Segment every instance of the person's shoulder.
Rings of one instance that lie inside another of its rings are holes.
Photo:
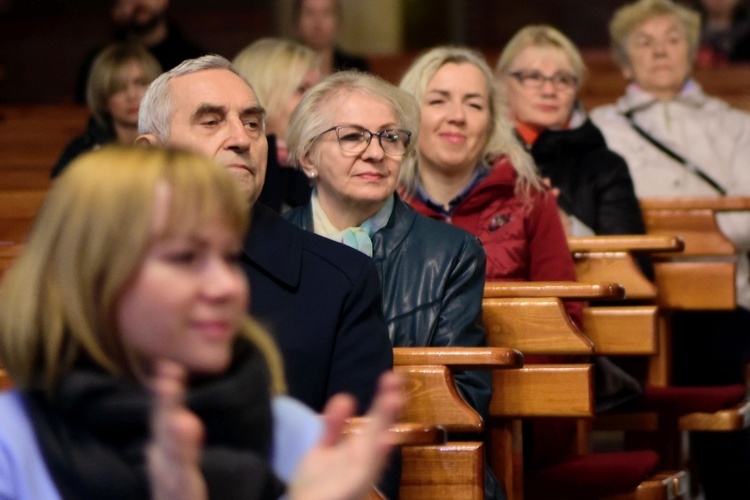
[[[0,428],[0,445],[7,450],[14,450],[19,451],[34,441],[34,433],[24,398],[21,393],[15,390],[3,391],[0,395],[0,410],[3,416],[3,424]]]
[[[745,123],[746,122],[750,124],[750,113],[744,110],[735,107],[719,97],[706,95],[704,103],[702,107],[706,112],[716,115]]]
[[[601,129],[601,123],[614,120],[622,121],[622,117],[618,110],[617,106],[613,103],[609,104],[601,105],[594,108],[589,112],[590,119]]]
[[[603,133],[600,127],[599,128],[590,117],[584,124],[588,140],[587,147],[583,156],[584,159],[579,166],[583,168],[599,170],[617,170],[621,168],[627,168],[625,161],[620,155],[608,147]]]
[[[306,218],[309,214],[309,206],[305,205],[293,209],[287,212],[281,217],[286,225],[293,227],[293,231],[298,232],[301,239],[303,254],[309,258],[314,259],[321,264],[326,264],[338,269],[348,275],[361,273],[363,268],[371,261],[370,257],[341,243],[337,242],[316,234],[312,231],[304,228]]]
[[[332,270],[337,270],[349,277],[353,279],[360,275],[366,267],[370,266],[374,269],[371,258],[361,252],[351,248],[343,244],[294,226],[292,227],[301,232],[303,257],[315,261],[315,266],[326,266]]]

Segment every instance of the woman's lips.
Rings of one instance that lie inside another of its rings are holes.
[[[213,340],[226,340],[231,338],[234,332],[233,331],[231,322],[218,320],[214,321],[197,321],[193,322],[193,328],[197,329],[206,337]]]
[[[451,133],[442,133],[438,135],[447,142],[454,143],[460,143],[465,142],[466,138],[463,134]]]

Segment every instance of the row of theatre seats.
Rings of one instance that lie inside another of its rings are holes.
[[[713,198],[640,200],[649,234],[576,238],[568,239],[578,272],[577,282],[513,283],[486,283],[483,310],[489,348],[394,348],[395,367],[407,380],[408,403],[400,424],[393,428],[394,439],[403,446],[402,498],[483,498],[485,456],[510,498],[566,498],[657,499],[690,498],[690,485],[686,469],[687,451],[681,448],[685,431],[723,432],[743,429],[750,424],[750,405],[745,400],[745,386],[689,388],[670,386],[671,344],[670,315],[677,310],[721,310],[735,307],[733,246],[719,231],[714,215],[722,211],[750,210],[750,198]],[[623,411],[595,415],[592,358],[599,355],[641,357],[647,365],[644,394],[637,404]],[[577,436],[564,461],[530,473],[523,473],[522,421],[537,418],[565,418],[577,420]],[[44,191],[0,191],[4,219],[16,224],[0,225],[0,274],[21,250],[32,218],[43,199]],[[459,397],[452,378],[456,372],[469,369],[491,370],[494,390],[487,422]],[[592,453],[592,434],[598,430],[618,430],[636,438],[646,436],[652,450]],[[569,319],[562,300],[585,300],[583,331],[579,330]],[[578,362],[559,364],[524,364],[524,355],[573,355]],[[653,259],[655,279],[652,283],[641,272],[634,257],[647,252]]]
[[[577,265],[578,281],[569,283],[488,283],[485,290],[484,315],[489,347],[480,349],[395,348],[395,369],[405,376],[410,401],[392,435],[403,448],[402,499],[483,498],[485,457],[505,488],[509,499],[548,498],[670,499],[690,497],[690,478],[686,467],[687,451],[682,448],[684,432],[725,432],[750,426],[750,411],[743,386],[702,389],[670,386],[671,344],[670,316],[675,310],[718,310],[734,308],[734,248],[716,226],[715,216],[719,211],[750,210],[750,199],[729,197],[705,199],[641,200],[648,235],[573,238],[568,241]],[[48,172],[68,141],[83,130],[88,114],[86,108],[70,105],[4,106],[0,106],[0,251],[0,276],[22,249],[31,224],[51,184]],[[646,386],[641,403],[624,411],[595,415],[592,358],[598,355],[638,357],[644,361]],[[538,418],[574,419],[577,424],[576,438],[564,462],[542,469],[524,472],[522,422]],[[452,379],[456,372],[469,369],[491,370],[494,389],[488,421],[484,421],[459,396]],[[581,95],[588,106],[614,101],[625,86],[616,69],[601,56],[586,58],[592,74]],[[750,68],[740,67],[696,75],[710,94],[719,95],[738,107],[750,110],[750,94],[737,83],[750,81]],[[625,444],[647,442],[654,451],[592,453],[593,436],[600,430],[625,432]],[[416,54],[370,58],[374,71],[394,83]],[[568,320],[562,300],[586,301],[583,332]],[[574,364],[524,364],[524,355],[562,355],[576,359]],[[654,260],[655,281],[643,277],[633,258],[645,252]],[[357,432],[357,422],[352,422],[350,432]]]

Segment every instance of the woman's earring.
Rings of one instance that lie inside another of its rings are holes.
[[[311,171],[307,174],[310,180],[314,180],[317,176],[317,173],[315,171]]]

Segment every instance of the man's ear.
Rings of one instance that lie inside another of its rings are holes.
[[[143,134],[138,136],[135,140],[134,144],[139,146],[154,147],[160,146],[161,142],[155,134]]]

